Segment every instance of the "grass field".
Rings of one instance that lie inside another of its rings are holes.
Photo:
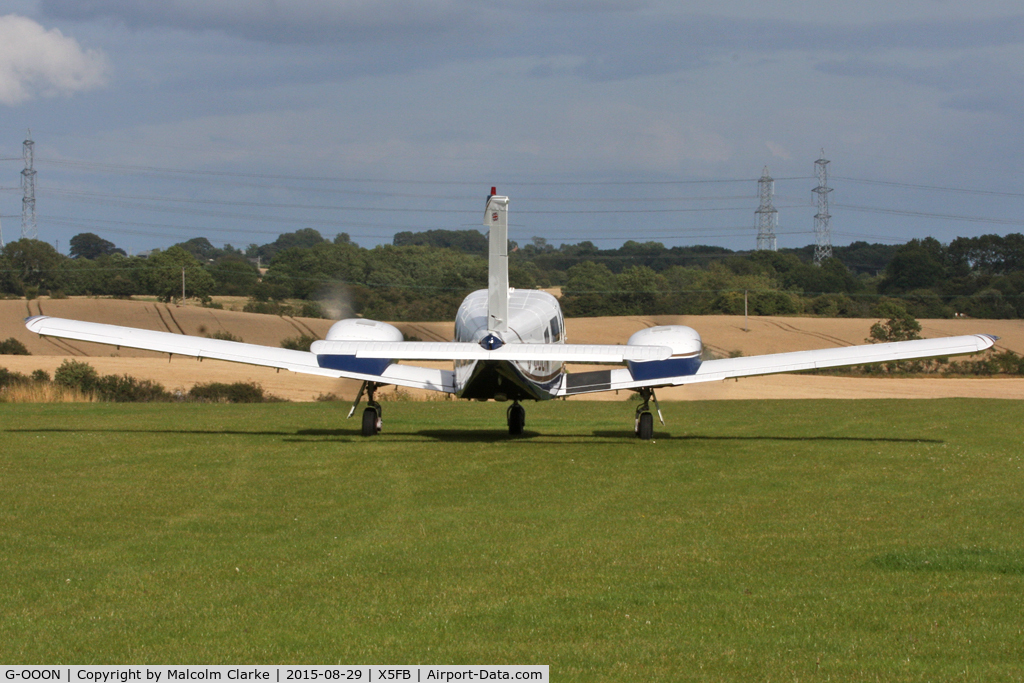
[[[4,663],[527,663],[548,664],[557,681],[653,680],[1021,680],[1024,676],[1024,442],[1020,402],[955,399],[928,401],[779,401],[664,404],[668,423],[650,443],[631,438],[632,404],[564,402],[527,406],[527,435],[511,441],[504,433],[504,404],[404,403],[385,406],[385,434],[365,440],[337,404],[205,405],[22,404],[0,406],[0,660]]]

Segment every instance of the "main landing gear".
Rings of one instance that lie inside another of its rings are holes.
[[[525,423],[525,409],[515,400],[512,405],[507,409],[507,421],[510,436],[518,436],[523,434]]]
[[[347,417],[351,418],[355,412],[362,397],[365,391],[367,398],[367,406],[364,410],[362,416],[362,425],[361,432],[362,436],[373,436],[381,432],[382,426],[382,408],[380,404],[374,400],[375,391],[383,385],[373,382],[365,381],[360,389]]]
[[[649,402],[653,399],[660,423],[665,424],[658,401],[652,388],[640,388],[638,392],[643,400],[643,403],[637,406],[635,416],[635,433],[638,438],[642,440],[652,440],[654,435],[654,427],[653,416],[650,411]]]

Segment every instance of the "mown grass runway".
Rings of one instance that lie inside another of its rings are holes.
[[[668,423],[650,444],[631,437],[632,403],[528,404],[526,438],[508,439],[501,404],[399,403],[385,406],[385,434],[365,440],[337,404],[247,406],[68,404],[0,406],[0,661],[7,663],[549,663],[553,680],[1020,680],[1024,675],[1024,437],[1024,405],[1009,400],[713,402],[664,405]]]

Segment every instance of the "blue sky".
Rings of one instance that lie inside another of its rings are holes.
[[[279,233],[312,226],[328,237],[344,231],[365,247],[389,241],[398,230],[477,227],[490,186],[511,197],[510,235],[522,243],[537,235],[555,243],[590,239],[607,248],[629,239],[748,248],[756,243],[757,179],[766,165],[775,179],[779,247],[812,244],[814,163],[823,148],[829,164],[833,243],[1021,232],[1024,221],[1024,88],[1024,9],[1012,2],[761,2],[555,1],[267,0],[251,2],[220,0],[7,0],[0,16],[0,158],[0,217],[5,241],[20,237],[22,141],[31,127],[36,155],[38,235],[66,252],[69,237],[89,230],[135,252],[199,236],[239,246],[270,241]]]

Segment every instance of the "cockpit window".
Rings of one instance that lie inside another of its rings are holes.
[[[560,341],[560,328],[559,321],[557,317],[550,319],[550,338],[556,342]]]

